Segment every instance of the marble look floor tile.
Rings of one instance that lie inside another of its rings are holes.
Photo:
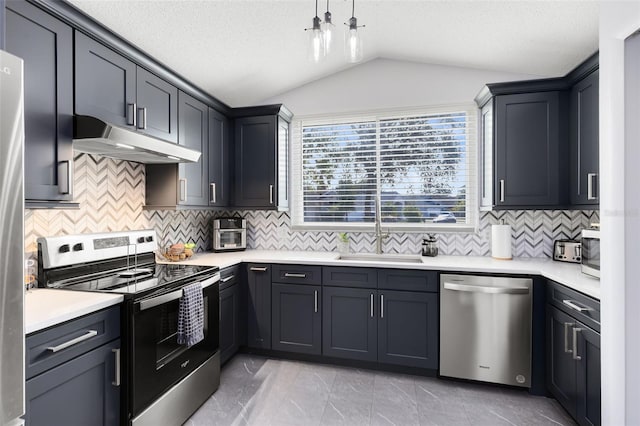
[[[419,426],[419,418],[417,408],[415,404],[412,406],[408,404],[400,404],[386,401],[388,402],[373,402],[371,414],[371,425],[382,426]]]
[[[359,426],[369,425],[370,421],[372,405],[372,401],[360,398],[339,397],[334,395],[331,395],[325,407],[320,424],[324,426],[342,425]]]

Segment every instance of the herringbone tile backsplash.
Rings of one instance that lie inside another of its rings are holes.
[[[222,211],[198,210],[175,211],[163,210],[143,210],[145,194],[145,167],[140,164],[81,154],[74,158],[74,186],[75,200],[81,205],[79,210],[52,209],[48,210],[25,210],[25,241],[28,252],[36,252],[36,237],[66,234],[104,232],[150,228],[156,229],[161,245],[182,241],[194,241],[198,251],[209,251],[212,246],[212,219],[219,216],[240,215],[247,219],[247,244],[249,248],[262,249],[317,251],[335,251],[337,247],[337,232],[300,232],[291,230],[289,213],[283,212],[261,211]],[[598,211],[516,211],[482,212],[477,233],[449,233],[437,234],[441,254],[490,256],[490,226],[503,220],[513,228],[513,255],[517,257],[538,257],[551,256],[554,240],[561,238],[574,238],[591,222],[598,222]],[[384,251],[388,253],[419,253],[424,233],[394,233],[384,241]],[[370,252],[374,250],[375,242],[372,233],[350,233],[351,252]]]

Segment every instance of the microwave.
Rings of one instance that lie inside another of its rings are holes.
[[[226,218],[218,218],[213,221],[213,246],[214,252],[233,251],[246,250],[246,220],[238,217],[228,217]]]
[[[582,230],[581,237],[582,258],[581,265],[582,272],[597,278],[600,278],[600,232],[599,227],[594,227]]]

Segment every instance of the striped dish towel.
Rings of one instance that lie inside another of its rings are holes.
[[[180,299],[179,303],[178,326],[178,331],[177,342],[182,345],[191,346],[196,344],[204,339],[204,313],[203,290],[200,282],[183,287],[183,295]]]

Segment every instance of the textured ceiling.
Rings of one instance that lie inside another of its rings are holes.
[[[341,34],[333,54],[319,65],[307,61],[307,34],[302,30],[310,25],[314,12],[314,0],[126,0],[70,0],[71,3],[230,106],[250,105],[352,66],[344,61]],[[355,14],[363,28],[365,59],[383,58],[549,76],[563,75],[598,49],[598,3],[593,1],[497,1],[357,0]],[[351,11],[351,1],[332,0],[330,4],[334,22],[341,33]],[[320,0],[319,15],[326,10],[326,1]]]

